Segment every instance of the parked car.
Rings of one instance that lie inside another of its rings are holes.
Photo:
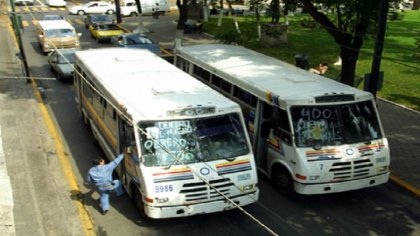
[[[47,5],[53,7],[65,7],[67,3],[63,0],[46,0]]]
[[[77,5],[70,7],[69,8],[69,13],[72,14],[82,15],[89,14],[107,14],[111,15],[114,14],[116,8],[114,4],[106,2],[94,1],[81,5]]]
[[[48,62],[54,74],[56,75],[57,79],[61,81],[70,80],[73,78],[74,68],[75,53],[78,49],[58,49],[53,51],[48,54]]]
[[[91,15],[87,15],[84,21],[86,28],[89,28],[90,25],[95,24],[108,24],[115,23],[116,21],[115,17],[112,15],[107,15],[103,14],[97,15],[93,14]]]
[[[45,21],[48,20],[65,20],[64,17],[63,17],[59,15],[44,15],[42,19],[40,19]]]
[[[33,6],[34,4],[34,0],[15,0],[15,5],[18,6]]]
[[[125,29],[116,24],[110,23],[112,24],[106,23],[108,24],[94,24],[90,25],[88,29],[91,34],[92,37],[98,42],[110,42],[112,37],[115,36],[125,33],[128,33],[128,30]]]
[[[157,55],[161,55],[161,51],[159,46],[156,44],[149,38],[147,36],[141,35],[137,33],[126,33],[113,37],[112,40],[112,44],[115,46],[127,48],[132,48],[147,49],[157,54]]]

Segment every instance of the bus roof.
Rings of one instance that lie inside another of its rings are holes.
[[[204,107],[214,107],[217,113],[223,113],[235,111],[236,112],[240,111],[239,105],[230,100],[176,67],[155,54],[146,49],[106,48],[101,49],[96,49],[80,51],[76,52],[76,65],[82,68],[89,78],[93,80],[95,85],[99,87],[102,92],[115,103],[123,106],[134,121],[143,120],[150,120],[167,119],[167,112],[178,109]]]
[[[176,54],[194,63],[203,68],[211,69],[211,72],[217,75],[228,79],[234,84],[262,99],[266,99],[269,93],[272,100],[274,96],[279,99],[280,106],[288,104],[314,104],[315,98],[322,96],[340,94],[349,94],[354,96],[357,100],[364,100],[372,98],[371,94],[327,78],[312,73],[287,63],[240,46],[219,44],[204,44],[200,45],[183,46],[176,49]]]

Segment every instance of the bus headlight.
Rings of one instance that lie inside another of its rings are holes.
[[[169,198],[156,198],[155,197],[156,203],[165,203],[169,201]]]
[[[378,167],[377,170],[379,172],[383,172],[388,170],[388,166],[381,166],[383,167]]]
[[[252,184],[250,185],[245,185],[242,187],[242,191],[249,191],[253,189],[254,189],[254,185]]]
[[[317,180],[321,177],[318,175],[314,176],[309,176],[309,180],[315,181],[313,180]]]

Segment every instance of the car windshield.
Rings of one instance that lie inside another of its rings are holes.
[[[76,36],[76,32],[72,29],[48,29],[50,30],[45,30],[45,35],[49,37],[63,37],[72,36]]]
[[[59,59],[58,63],[61,64],[70,63],[74,63],[75,59],[75,53],[73,52],[63,52],[61,53],[63,54],[58,57]]]
[[[239,114],[234,113],[215,117],[210,117],[194,119],[163,121],[152,121],[139,124],[142,131],[139,131],[142,146],[141,147],[145,166],[162,166],[167,167],[173,165],[179,165],[225,159],[226,160],[233,161],[236,157],[250,153],[249,145],[247,145],[246,138]]]
[[[150,39],[143,37],[128,37],[127,40],[128,43],[133,42],[135,44],[153,44],[153,43]]]
[[[295,106],[291,108],[291,111],[296,145],[299,147],[312,147],[315,143],[323,146],[349,144],[368,141],[382,137],[377,115],[376,111],[373,107],[372,101],[358,102],[360,103],[331,106]]]
[[[119,30],[120,28],[116,25],[98,25],[98,30]]]
[[[43,18],[43,20],[60,20],[64,18],[58,15],[45,15]]]
[[[112,21],[113,19],[113,17],[109,15],[92,15],[91,18],[92,21]]]

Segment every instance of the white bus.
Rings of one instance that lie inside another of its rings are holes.
[[[371,94],[301,69],[276,59],[239,46],[212,44],[204,45],[184,46],[176,49],[174,64],[241,105],[255,156],[258,169],[272,180],[274,186],[283,194],[321,194],[354,190],[386,183],[389,177],[390,154],[389,149],[378,114],[373,96]]]
[[[225,97],[148,50],[117,48],[83,50],[76,53],[74,83],[76,90],[76,100],[84,121],[92,131],[94,136],[109,160],[113,160],[120,152],[125,154],[124,162],[117,171],[129,195],[146,216],[152,218],[168,218],[223,211],[254,203],[258,200],[257,171],[251,145],[246,130],[240,106]]]

